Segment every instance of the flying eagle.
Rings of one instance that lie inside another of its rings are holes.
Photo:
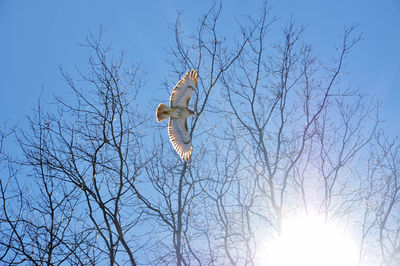
[[[182,160],[182,161],[186,161],[190,160],[193,148],[191,141],[191,137],[188,130],[187,122],[187,118],[192,115],[195,115],[194,111],[188,109],[188,103],[197,85],[197,79],[198,73],[194,70],[189,70],[186,74],[177,84],[173,89],[170,98],[170,105],[169,107],[161,103],[159,105],[156,112],[156,116],[158,123],[168,118],[169,118],[168,130],[171,143]]]

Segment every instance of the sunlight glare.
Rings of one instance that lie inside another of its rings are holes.
[[[357,249],[355,244],[349,236],[345,234],[345,230],[339,226],[334,224],[326,223],[321,219],[317,218],[304,217],[300,217],[283,223],[282,228],[282,236],[270,242],[265,245],[265,252],[262,256],[260,265],[283,266],[301,265],[314,266],[339,266],[354,266],[358,265]]]

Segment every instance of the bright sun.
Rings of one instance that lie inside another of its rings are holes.
[[[357,249],[355,244],[340,226],[324,222],[321,218],[298,217],[282,224],[282,236],[266,244],[265,251],[261,260],[261,265],[282,266],[302,265],[313,266],[354,266],[358,265]]]

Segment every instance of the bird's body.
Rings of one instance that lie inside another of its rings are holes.
[[[193,148],[192,149],[191,137],[187,125],[187,118],[196,113],[188,108],[189,101],[197,85],[197,72],[193,70],[187,72],[185,76],[179,81],[172,91],[170,99],[170,106],[167,106],[161,103],[158,107],[156,112],[156,116],[158,123],[168,118],[169,118],[169,123],[168,130],[171,143],[183,161],[190,160]]]
[[[158,110],[160,110],[160,112],[163,112],[159,115],[162,117],[157,116],[158,118],[158,122],[160,122],[167,118],[185,119],[194,114],[195,113],[191,110],[187,108],[183,107],[169,107],[165,105],[161,104],[160,103]]]

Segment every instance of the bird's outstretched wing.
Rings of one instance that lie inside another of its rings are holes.
[[[187,161],[190,159],[192,152],[193,149],[190,135],[188,130],[187,123],[187,119],[183,119],[171,118],[169,120],[169,125],[168,129],[170,140],[173,146],[183,161]]]
[[[198,73],[194,70],[189,70],[186,74],[177,84],[174,88],[171,94],[170,101],[170,107],[183,107],[187,108],[188,107],[188,103],[194,91],[197,86],[197,79]]]

